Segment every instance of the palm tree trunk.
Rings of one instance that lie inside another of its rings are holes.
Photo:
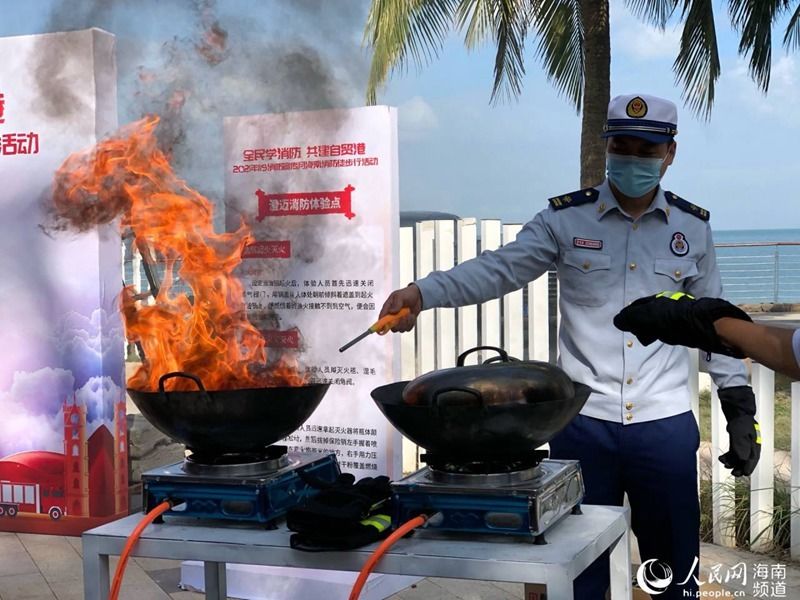
[[[608,0],[579,0],[584,30],[584,79],[580,159],[581,173],[581,187],[587,187],[599,184],[605,178],[605,140],[600,138],[606,118],[608,105],[610,98],[610,50],[609,5]]]

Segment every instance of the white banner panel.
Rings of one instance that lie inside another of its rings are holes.
[[[397,119],[394,108],[376,107],[235,117],[225,118],[226,225],[229,232],[238,228],[242,220],[252,229],[255,241],[246,248],[240,274],[245,284],[248,317],[264,334],[268,348],[268,361],[296,355],[313,382],[328,382],[332,385],[319,408],[299,430],[285,440],[292,452],[335,452],[343,470],[359,476],[400,475],[401,452],[400,437],[371,400],[371,389],[397,379],[397,337],[372,335],[342,354],[337,349],[376,322],[383,299],[397,286],[397,266],[392,258],[399,230],[398,211]]]

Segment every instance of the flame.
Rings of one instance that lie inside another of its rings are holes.
[[[175,175],[163,151],[158,150],[155,134],[159,118],[151,115],[120,130],[119,134],[88,151],[69,156],[56,173],[53,200],[59,227],[83,231],[119,218],[122,229],[133,233],[141,250],[151,250],[163,259],[166,269],[155,303],[149,306],[141,303],[130,286],[123,290],[121,305],[128,339],[141,345],[147,360],[128,381],[128,387],[145,391],[157,390],[160,376],[169,372],[182,371],[198,375],[208,390],[304,385],[306,381],[293,358],[275,351],[276,357],[268,362],[264,338],[248,320],[245,312],[243,285],[232,272],[240,262],[243,247],[253,239],[243,222],[236,232],[221,234],[213,232],[213,204]],[[167,383],[167,389],[195,389],[194,383],[184,378],[172,378]],[[190,295],[173,287],[174,274],[191,289]]]

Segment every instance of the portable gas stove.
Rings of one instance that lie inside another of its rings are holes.
[[[290,509],[337,479],[340,469],[335,454],[297,453],[288,454],[286,446],[271,445],[263,453],[207,455],[194,453],[181,462],[143,473],[143,505],[147,513],[165,499],[170,498],[176,505],[164,515],[210,519],[222,519],[260,523],[270,527]]]
[[[544,532],[568,513],[579,514],[584,492],[584,485],[578,461],[545,459],[547,451],[536,451],[529,459],[504,463],[437,464],[431,457],[425,459],[430,465],[392,484],[394,505],[393,524],[394,528],[420,514],[439,512],[443,518],[427,522],[429,529],[476,534],[504,534],[528,536],[537,544],[545,544]]]

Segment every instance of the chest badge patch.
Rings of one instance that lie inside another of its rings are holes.
[[[596,250],[601,250],[603,247],[603,241],[591,239],[574,237],[573,240],[574,247],[579,248],[589,249]]]
[[[684,234],[680,232],[675,232],[672,237],[670,244],[670,248],[673,254],[681,257],[686,255],[689,251],[689,246],[688,242],[685,238]]]

